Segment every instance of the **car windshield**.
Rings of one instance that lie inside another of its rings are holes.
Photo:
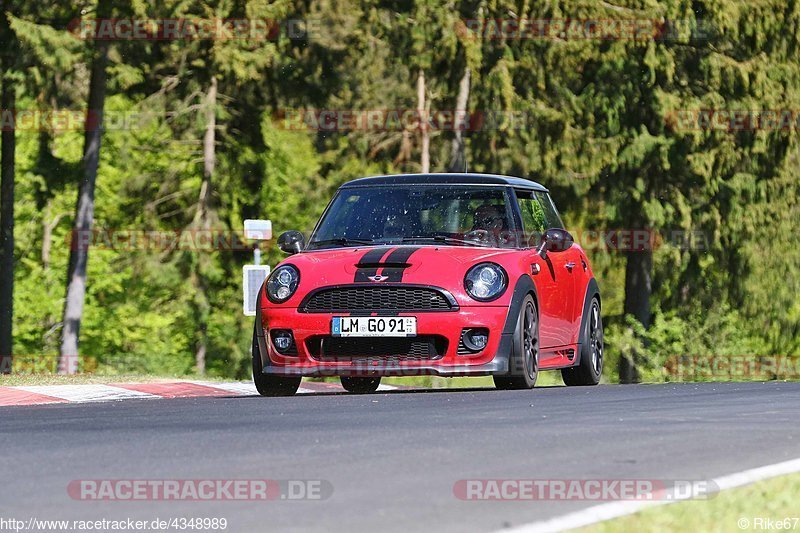
[[[389,187],[385,186],[345,189],[339,191],[320,222],[309,244],[309,249],[343,246],[360,246],[366,244],[432,243],[459,246],[514,247],[514,221],[509,194],[502,187],[440,186]]]

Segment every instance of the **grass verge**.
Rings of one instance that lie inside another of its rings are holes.
[[[647,509],[635,514],[579,529],[582,533],[608,533],[624,531],[651,532],[674,531],[692,531],[715,532],[777,530],[800,531],[800,474],[793,474],[722,492],[707,500],[694,500]]]

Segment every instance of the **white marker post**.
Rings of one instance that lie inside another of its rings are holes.
[[[272,224],[270,220],[244,220],[244,235],[245,239],[257,241],[254,251],[254,264],[243,266],[243,307],[245,316],[256,316],[257,297],[260,289],[270,272],[270,266],[261,266],[261,258],[260,241],[264,241],[272,239]]]

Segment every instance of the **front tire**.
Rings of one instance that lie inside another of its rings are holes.
[[[371,378],[365,377],[359,377],[341,376],[340,379],[342,386],[347,392],[362,394],[371,393],[377,391],[381,381],[380,377]]]
[[[532,295],[527,295],[523,301],[520,311],[515,332],[511,355],[509,360],[510,370],[508,375],[493,377],[496,388],[503,390],[533,389],[538,376],[539,356],[539,321],[538,309]]]
[[[260,395],[268,397],[291,396],[295,394],[299,387],[303,377],[269,375],[263,374],[263,369],[258,341],[255,330],[253,336],[252,358],[253,380],[256,388]]]
[[[562,379],[567,386],[593,386],[599,383],[602,375],[604,351],[602,318],[600,312],[600,304],[598,298],[594,297],[589,308],[589,314],[585,321],[586,325],[582,332],[580,358],[579,364],[574,367],[562,369]]]

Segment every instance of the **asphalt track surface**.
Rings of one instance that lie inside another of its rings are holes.
[[[158,400],[0,408],[0,448],[5,453],[0,478],[0,518],[148,520],[184,517],[226,517],[229,531],[489,531],[557,516],[598,503],[589,501],[464,501],[454,497],[453,485],[461,479],[707,479],[800,456],[800,383],[773,382],[540,388],[529,391],[460,390],[400,391],[367,395],[323,394],[281,398],[235,397]],[[66,489],[70,481],[85,479],[326,479],[334,491],[324,501],[208,502],[174,501],[83,501],[71,499]]]

